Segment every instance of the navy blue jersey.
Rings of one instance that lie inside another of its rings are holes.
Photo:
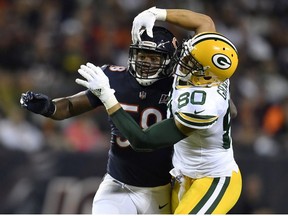
[[[137,152],[132,149],[128,142],[121,134],[109,118],[109,120],[111,127],[111,146],[109,152],[107,171],[114,178],[126,184],[142,187],[152,187],[164,185],[170,182],[170,176],[169,172],[172,167],[171,159],[172,157],[173,147],[165,148],[151,152]],[[129,113],[142,128],[146,128],[166,118],[168,95],[170,89],[173,81],[173,77],[160,80],[149,86],[141,86],[125,67],[108,65],[102,68],[104,72],[109,78],[110,85],[115,91],[115,96],[125,111]],[[86,92],[92,105],[95,107],[102,105],[101,101],[89,91]]]

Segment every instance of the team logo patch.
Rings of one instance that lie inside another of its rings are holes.
[[[141,91],[140,93],[139,91],[139,98],[143,100],[146,99],[147,95],[145,91]]]
[[[205,109],[198,111],[194,110],[194,114],[197,115],[205,111]]]
[[[223,54],[222,54],[218,53],[220,54],[216,54],[212,57],[212,61],[213,63],[216,67],[224,70],[229,68],[230,67],[232,63],[230,58],[227,56]]]
[[[170,98],[169,97],[167,94],[162,94],[160,100],[159,99],[159,104],[163,104],[161,103],[166,104],[167,104]]]

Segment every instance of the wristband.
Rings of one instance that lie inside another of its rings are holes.
[[[154,7],[152,8],[150,8],[149,11],[155,15],[156,19],[156,20],[161,21],[165,21],[166,19],[167,13],[166,9],[161,9]]]

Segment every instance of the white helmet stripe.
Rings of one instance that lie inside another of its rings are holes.
[[[203,40],[208,39],[217,39],[227,42],[237,53],[237,49],[236,48],[230,40],[223,36],[219,34],[215,33],[208,33],[204,34],[206,33],[198,35],[197,35],[191,39],[193,43],[192,42],[192,46],[196,45],[198,43]]]

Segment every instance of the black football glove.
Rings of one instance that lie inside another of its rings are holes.
[[[54,112],[55,110],[55,106],[51,99],[47,96],[43,94],[39,93],[34,93],[30,91],[25,92],[27,93],[22,93],[20,100],[20,102],[21,106],[32,112],[37,113],[35,114],[40,114],[47,117],[51,116]]]

